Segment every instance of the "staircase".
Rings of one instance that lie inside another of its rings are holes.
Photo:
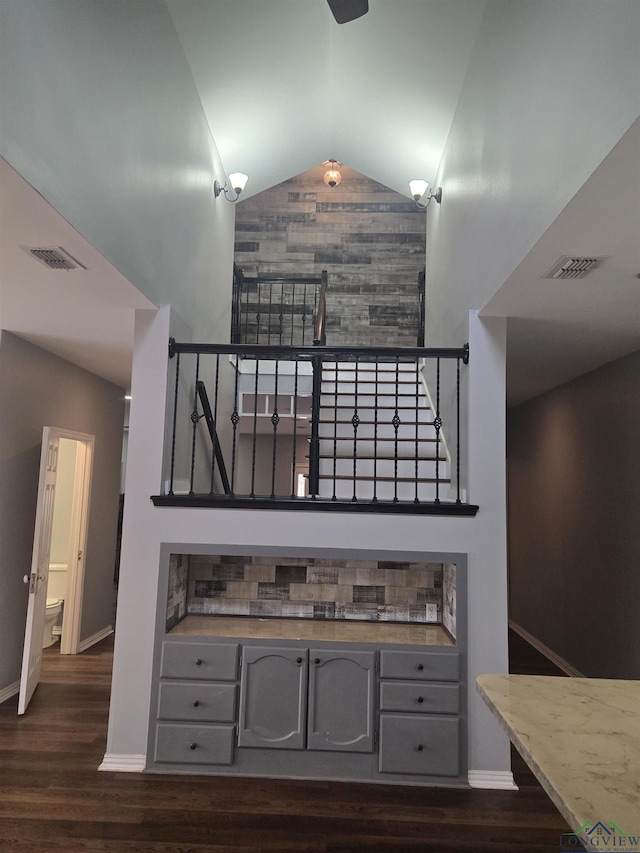
[[[433,501],[446,499],[449,486],[444,446],[435,429],[434,418],[415,362],[361,362],[324,362],[322,377],[319,426],[319,497],[327,499],[376,501]]]

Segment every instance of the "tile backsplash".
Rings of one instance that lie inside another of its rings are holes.
[[[185,565],[189,567],[186,585],[186,614],[235,615],[321,619],[383,621],[422,623],[441,623],[443,615],[443,564],[383,561],[208,555],[172,555],[170,569],[170,606],[172,619],[181,610]]]

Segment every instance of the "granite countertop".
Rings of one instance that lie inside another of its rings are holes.
[[[631,839],[616,838],[615,849],[640,850],[640,681],[516,675],[480,675],[477,680],[477,689],[541,784],[573,830],[580,833],[588,849],[603,849],[605,841],[588,838],[590,828],[596,829],[599,822],[604,825],[603,834],[638,836],[638,844],[630,844]],[[607,836],[610,847],[615,839]]]
[[[437,625],[372,622],[349,620],[321,620],[218,616],[187,616],[170,631],[170,635],[205,635],[227,637],[257,638],[289,640],[351,642],[454,646],[454,642],[444,629]]]

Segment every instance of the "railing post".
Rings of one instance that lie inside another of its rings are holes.
[[[424,269],[419,272],[417,285],[418,291],[418,323],[417,346],[420,347],[425,347],[425,308],[426,286],[425,284],[426,270]]]
[[[309,492],[311,497],[316,497],[319,490],[319,462],[320,460],[319,435],[320,402],[321,394],[322,372],[322,356],[315,354],[312,358],[313,379],[312,390],[312,401],[311,432],[309,456]]]

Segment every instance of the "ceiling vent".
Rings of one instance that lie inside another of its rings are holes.
[[[22,249],[39,262],[48,268],[54,270],[64,270],[69,271],[75,269],[81,269],[86,270],[86,267],[70,255],[61,247],[33,247],[21,246]]]
[[[564,256],[542,277],[546,279],[577,279],[586,277],[590,272],[599,267],[604,259],[603,257],[582,257]]]

